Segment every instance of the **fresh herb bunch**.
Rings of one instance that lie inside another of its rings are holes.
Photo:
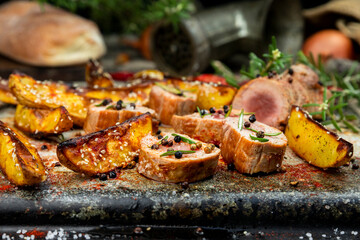
[[[359,133],[359,129],[350,122],[358,119],[356,115],[350,114],[345,114],[349,105],[349,101],[356,100],[359,107],[360,105],[360,74],[354,74],[354,71],[359,64],[360,63],[355,63],[348,71],[342,74],[336,73],[326,73],[323,66],[320,57],[316,63],[314,56],[311,54],[307,58],[301,50],[298,54],[298,62],[302,63],[310,67],[318,74],[321,84],[324,85],[323,96],[323,101],[321,104],[311,103],[303,105],[303,107],[319,107],[319,112],[311,112],[310,115],[322,115],[322,124],[327,125],[332,124],[337,130],[341,132],[341,127],[347,128],[356,133]],[[327,95],[327,90],[329,86],[332,94],[330,98]]]
[[[211,64],[215,71],[215,73],[225,78],[228,84],[234,87],[239,88],[239,83],[244,79],[253,79],[259,76],[265,76],[272,71],[281,72],[288,68],[292,62],[292,55],[285,54],[280,51],[277,47],[276,39],[273,35],[272,42],[268,48],[268,53],[263,54],[264,60],[257,56],[256,54],[252,53],[249,54],[249,58],[250,58],[248,70],[244,69],[240,70],[240,77],[236,77],[234,73],[226,66],[222,63],[218,61],[213,61]]]
[[[139,0],[124,1],[122,0],[37,0],[42,7],[45,2],[80,14],[93,20],[98,23],[102,31],[106,32],[117,31],[115,32],[136,33],[141,33],[150,24],[159,21],[163,21],[168,22],[174,25],[176,29],[181,19],[189,17],[190,13],[195,10],[193,0],[161,0],[157,1]]]

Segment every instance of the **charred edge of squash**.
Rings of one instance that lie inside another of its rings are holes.
[[[329,132],[329,135],[333,137],[336,141],[340,142],[340,143],[337,148],[337,152],[339,152],[346,148],[348,149],[347,152],[346,156],[350,158],[353,154],[353,144],[340,137],[335,133],[327,128],[319,122],[315,120],[305,111],[300,107],[296,105],[292,105],[291,113],[293,111],[297,112],[301,112],[305,117],[306,118],[310,120],[311,122],[315,124],[320,128],[327,132]],[[300,109],[297,111],[296,108]]]
[[[63,142],[59,143],[56,150],[62,153],[64,149],[68,148],[72,148],[83,144],[89,140],[93,138],[100,137],[105,135],[109,132],[111,132],[116,129],[122,129],[124,126],[126,129],[130,128],[130,123],[131,123],[142,120],[143,119],[148,115],[151,119],[151,115],[149,112],[136,116],[125,121],[124,122],[117,125],[112,126],[102,130],[95,132],[82,136],[70,139]],[[122,131],[126,132],[125,130]]]
[[[4,122],[0,121],[0,131],[7,133],[13,143],[15,143],[16,156],[19,161],[18,161],[21,165],[23,170],[23,174],[28,177],[29,177],[29,171],[30,173],[29,166],[23,162],[25,161],[20,157],[18,148],[27,151],[29,155],[33,156],[35,159],[37,163],[41,159],[39,155],[35,156],[31,153],[24,143],[19,140],[16,133],[11,130]],[[31,175],[32,179],[38,179],[42,177],[41,174],[36,176]],[[5,178],[10,179],[7,174],[6,171],[2,171],[2,173],[7,177]],[[45,168],[43,165],[44,170],[45,172]],[[42,163],[43,162],[39,163],[42,164]]]
[[[191,83],[199,82],[201,86],[202,85],[207,85],[214,86],[211,84],[216,84],[216,87],[223,87],[230,88],[236,90],[237,90],[236,88],[231,86],[219,83],[211,83],[199,81],[194,80],[194,78],[186,79],[184,80],[180,78],[174,77],[168,77],[163,80],[163,82],[169,81],[173,84],[177,82],[183,82],[192,84]]]

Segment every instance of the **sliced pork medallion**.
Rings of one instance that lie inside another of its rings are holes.
[[[153,86],[150,93],[149,102],[149,107],[155,110],[161,122],[165,124],[171,124],[171,119],[173,115],[184,115],[189,114],[194,112],[196,108],[196,101],[195,103],[196,95],[191,92],[184,92],[178,89],[171,85],[160,84]]]
[[[252,174],[262,172],[269,173],[279,169],[281,167],[287,144],[287,140],[284,134],[277,129],[273,128],[254,120],[253,116],[249,117],[245,116],[242,118],[236,118],[232,117],[225,120],[223,128],[223,137],[221,145],[221,153],[225,162],[234,164],[237,170],[241,173]]]
[[[156,114],[154,110],[146,107],[136,105],[133,103],[125,103],[120,100],[116,102],[112,102],[110,98],[110,100],[104,99],[106,100],[99,101],[92,104],[88,107],[88,111],[83,128],[86,133],[90,133],[99,131],[123,122],[133,117],[138,116],[144,113],[149,112],[153,118],[153,131],[157,131],[158,126],[159,122],[156,118]]]
[[[229,116],[236,116],[234,111],[227,114],[221,109],[217,110],[212,107],[209,111],[202,109],[199,113],[195,113],[183,116],[174,115],[172,119],[171,124],[175,131],[179,133],[188,135],[193,138],[208,143],[212,143],[219,146],[221,142],[222,136],[222,129],[224,124],[224,120]],[[238,113],[240,112],[237,110],[235,111]]]
[[[180,135],[173,133],[175,134],[165,134],[161,140],[156,137],[149,135],[142,139],[138,166],[137,168],[139,173],[151,179],[164,182],[176,183],[181,182],[193,182],[201,180],[213,175],[215,173],[220,153],[220,150],[213,145],[199,142],[184,135]]]
[[[323,88],[318,84],[319,79],[316,73],[308,67],[301,64],[293,65],[293,66],[282,74],[269,77],[261,77],[250,81],[239,90],[233,100],[233,107],[236,109],[243,109],[246,111],[255,112],[259,121],[282,130],[283,130],[287,123],[287,117],[289,116],[292,104],[296,104],[301,106],[308,103],[322,103]],[[319,111],[316,109],[311,109],[311,111]]]

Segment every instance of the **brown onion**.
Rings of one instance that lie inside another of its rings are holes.
[[[329,29],[330,30],[323,30],[316,33],[307,38],[304,44],[302,49],[305,55],[310,56],[310,52],[314,56],[316,63],[318,59],[318,55],[320,55],[323,62],[324,62],[331,58],[335,58],[352,59],[354,54],[353,46],[351,40],[344,34],[337,30],[333,30]]]

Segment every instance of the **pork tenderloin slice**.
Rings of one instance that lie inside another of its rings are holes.
[[[83,129],[84,129],[85,133],[90,133],[99,131],[123,122],[133,117],[138,116],[147,112],[149,112],[153,119],[153,131],[157,131],[158,126],[159,122],[156,119],[156,114],[154,110],[146,107],[135,105],[135,108],[128,105],[124,108],[120,110],[116,110],[115,108],[107,108],[111,105],[115,105],[115,103],[111,103],[106,106],[98,106],[102,101],[89,105],[88,110]]]
[[[318,88],[319,86],[319,78],[316,72],[315,72],[309,67],[303,64],[295,64],[297,65],[292,65],[291,68],[293,71],[293,72],[292,76],[295,81],[298,81],[302,83],[307,88]],[[287,73],[288,73],[288,71],[284,72]]]
[[[266,78],[258,78],[253,80],[252,80],[246,84],[239,90],[234,98],[232,105],[234,109],[243,109],[247,112],[255,112],[256,117],[259,121],[268,125],[276,128],[283,129],[287,122],[287,118],[291,109],[292,104],[290,102],[289,89],[285,88],[278,80],[274,80]]]
[[[183,116],[174,115],[171,122],[171,126],[174,128],[175,132],[182,133],[180,134],[185,134],[195,139],[208,143],[212,143],[218,146],[220,145],[222,136],[222,132],[223,122],[225,118],[224,113],[220,113],[217,110],[215,113],[201,117],[199,113],[195,113]],[[236,116],[233,114],[239,114],[241,111],[233,109],[231,116]]]
[[[217,166],[220,153],[220,149],[217,148],[213,149],[211,153],[205,153],[204,148],[209,145],[205,143],[202,143],[202,147],[194,151],[197,152],[190,154],[183,154],[182,158],[178,159],[173,156],[175,155],[160,157],[160,155],[166,152],[168,147],[160,146],[160,149],[151,149],[151,146],[160,141],[156,137],[149,135],[141,140],[141,145],[138,165],[136,166],[139,173],[149,178],[157,181],[173,183],[184,182],[195,182],[211,176],[215,173]],[[180,150],[190,150],[190,144],[182,142],[178,143],[174,143],[172,147],[175,151]],[[173,136],[169,135],[168,140],[173,140]]]
[[[172,93],[166,91],[158,86],[153,86],[150,93],[148,106],[155,110],[158,115],[161,122],[168,125],[171,123],[171,119],[173,115],[186,115],[194,112],[196,108],[195,94],[188,92],[185,93],[186,97],[182,96],[178,96]]]
[[[265,173],[269,173],[277,170],[281,167],[287,144],[287,139],[283,133],[277,136],[265,136],[265,138],[270,140],[267,142],[260,142],[256,140],[252,140],[249,135],[256,136],[256,133],[250,130],[243,128],[240,132],[238,128],[238,118],[231,117],[226,119],[224,122],[221,146],[221,154],[225,162],[230,163],[234,163],[235,167],[240,173],[251,174],[262,172]],[[257,121],[255,123],[251,123],[251,128],[259,131],[263,131],[266,133],[277,133],[280,131]],[[246,116],[243,121],[247,121]]]

